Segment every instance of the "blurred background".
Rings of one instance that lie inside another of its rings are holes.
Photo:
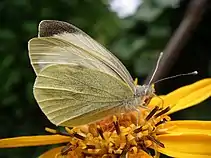
[[[190,0],[86,0],[0,0],[0,138],[28,135],[46,134],[44,127],[54,127],[46,118],[37,105],[33,96],[32,91],[35,75],[29,62],[27,47],[28,40],[37,35],[37,27],[40,21],[44,19],[53,19],[66,21],[75,25],[83,30],[114,53],[124,64],[128,69],[133,77],[139,77],[139,84],[143,84],[153,69],[160,52],[166,48],[170,39],[184,18],[188,21],[186,15]],[[191,27],[189,28],[190,36],[182,35],[182,40],[178,41],[174,41],[180,49],[172,54],[173,58],[164,66],[169,69],[160,77],[164,77],[195,71],[199,71],[199,75],[182,77],[164,81],[156,85],[157,94],[165,94],[177,88],[211,76],[211,45],[210,41],[211,33],[211,25],[210,21],[211,15],[211,3],[207,1],[207,4],[202,7],[203,15],[194,17]],[[171,117],[174,119],[189,119],[210,120],[211,116],[210,112],[211,108],[209,99],[198,106],[194,107],[176,113]],[[13,158],[36,157],[43,152],[52,147],[50,146],[44,146],[40,147],[32,147],[9,149],[0,149],[0,158]],[[193,14],[194,10],[190,10],[187,14]]]

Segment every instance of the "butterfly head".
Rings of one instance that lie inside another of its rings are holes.
[[[138,85],[137,84],[136,89],[135,97],[140,98],[144,104],[148,104],[152,98],[153,97],[155,96],[155,92],[154,85],[144,85],[140,86],[142,85]]]
[[[137,85],[136,88],[136,96],[139,97],[146,96],[150,96],[154,95],[155,90],[153,85],[141,85],[143,86]]]

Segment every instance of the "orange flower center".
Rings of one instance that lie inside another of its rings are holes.
[[[141,114],[142,114],[139,121],[140,123],[139,127],[136,124],[136,116],[135,112],[129,113],[124,114],[118,117],[114,116],[99,122],[99,123],[78,127],[70,129],[66,126],[66,133],[64,133],[49,129],[45,129],[52,133],[64,135],[68,135],[71,137],[71,141],[61,151],[58,155],[62,156],[64,155],[70,157],[83,157],[90,156],[95,157],[112,156],[116,157],[126,155],[135,155],[137,156],[141,154],[143,155],[146,154],[151,155],[150,149],[155,149],[158,147],[165,148],[164,144],[158,140],[157,140],[156,136],[166,132],[166,129],[163,128],[163,125],[168,121],[170,121],[170,117],[165,114],[171,109],[169,107],[161,109],[156,105],[152,110],[142,109]]]

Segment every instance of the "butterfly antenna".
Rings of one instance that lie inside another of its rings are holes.
[[[161,59],[163,55],[163,52],[161,52],[157,61],[155,69],[149,82],[148,85],[151,85],[153,79],[158,69]]]
[[[189,73],[180,74],[173,76],[168,77],[158,80],[155,82],[154,83],[154,84],[162,81],[170,79],[175,78],[182,76],[196,75],[199,73],[196,71],[194,71]]]

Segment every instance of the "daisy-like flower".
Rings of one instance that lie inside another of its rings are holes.
[[[71,129],[67,127],[65,128],[66,132],[63,132],[47,128],[45,130],[51,133],[51,135],[29,136],[1,139],[0,142],[0,148],[5,148],[31,146],[36,146],[54,144],[65,143],[66,145],[49,150],[40,156],[40,158],[70,158],[91,157],[96,158],[101,157],[105,158],[110,157],[146,158],[155,157],[153,158],[159,157],[160,153],[173,157],[182,158],[186,157],[197,158],[211,158],[211,121],[184,120],[176,121],[172,121],[169,115],[180,110],[193,106],[203,101],[211,96],[211,80],[209,77],[208,79],[204,79],[190,85],[182,87],[166,95],[153,98],[149,104],[147,109],[141,109],[141,114],[139,122],[139,126],[136,125],[137,113],[133,112],[124,114],[118,117],[114,116],[103,120],[98,123],[76,127]]]

